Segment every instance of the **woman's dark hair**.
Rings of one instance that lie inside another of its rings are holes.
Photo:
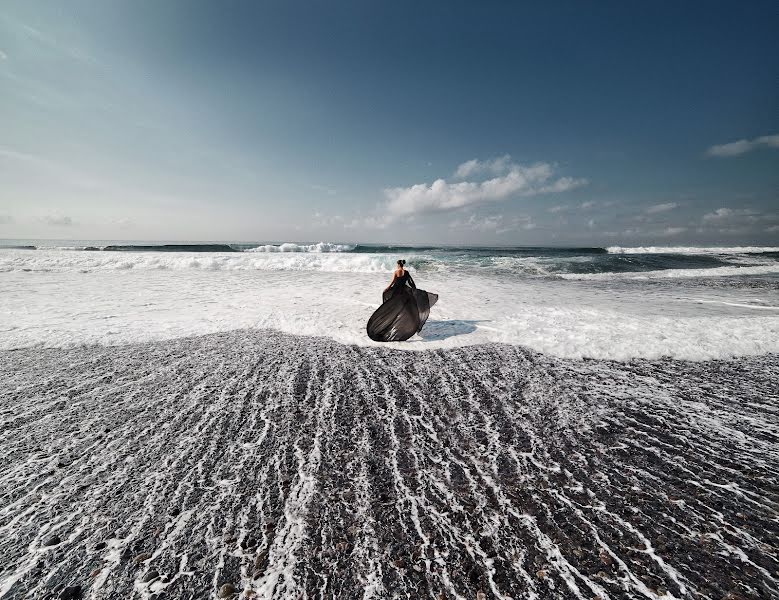
[[[397,261],[397,264],[402,267],[405,265],[406,261],[401,259]]]

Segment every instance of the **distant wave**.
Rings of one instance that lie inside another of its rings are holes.
[[[0,246],[1,249],[59,250],[64,251],[80,251],[97,252],[101,251],[122,252],[199,252],[203,253],[212,252],[240,252],[241,250],[228,244],[214,243],[212,244],[112,244],[101,246],[95,245],[51,246],[45,245],[35,246],[31,245],[25,246]]]
[[[558,274],[560,278],[571,280],[598,280],[631,279],[699,278],[714,277],[769,275],[779,274],[779,264],[772,265],[744,266],[725,266],[699,269],[695,268],[677,269],[669,269],[649,271],[604,272],[596,273],[568,273]]]
[[[353,254],[333,252],[314,252],[252,253],[234,251],[229,253],[211,252],[200,254],[181,252],[68,252],[48,251],[29,252],[18,250],[12,253],[0,253],[0,272],[17,271],[56,272],[79,271],[84,272],[97,271],[190,270],[213,271],[319,271],[324,272],[391,273],[395,265],[393,257],[376,254]]]
[[[759,247],[755,246],[733,247],[658,247],[654,246],[642,247],[627,247],[613,246],[606,249],[608,253],[613,254],[741,254],[774,253],[779,252],[779,247]]]
[[[190,252],[211,253],[228,252],[232,253],[241,252],[255,252],[259,253],[278,252],[293,252],[312,253],[335,252],[350,252],[356,249],[355,245],[322,242],[310,244],[303,244],[289,242],[278,244],[216,243],[188,244],[176,244],[172,243],[158,244],[111,244],[107,245],[39,246],[32,245],[18,246],[0,246],[1,249],[55,250],[68,251],[100,251],[123,252]]]
[[[301,244],[288,242],[277,245],[267,244],[245,249],[244,252],[260,253],[265,252],[296,252],[313,253],[336,252],[351,252],[357,247],[353,245],[322,242],[314,244]]]
[[[109,251],[133,251],[138,252],[147,251],[170,252],[235,252],[240,251],[227,244],[164,244],[160,245],[109,245],[102,248],[102,250]],[[87,249],[94,249],[89,247]]]
[[[164,242],[154,243],[133,242],[100,244],[46,245],[0,245],[0,249],[55,250],[66,251],[159,252],[214,252],[283,253],[344,253],[367,254],[389,254],[403,256],[426,254],[438,255],[527,257],[546,256],[586,256],[607,254],[607,249],[599,247],[542,247],[526,246],[504,247],[474,246],[443,246],[427,245],[421,246],[384,244],[352,244],[321,241],[317,243],[295,242],[271,243],[168,243]]]

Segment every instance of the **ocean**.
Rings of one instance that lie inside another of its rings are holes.
[[[779,248],[481,248],[374,246],[337,243],[216,243],[13,240],[0,251],[0,598],[188,599],[224,598],[463,599],[762,599],[779,597]],[[369,341],[364,329],[398,258],[404,258],[418,286],[440,295],[424,329],[408,342],[381,344]]]

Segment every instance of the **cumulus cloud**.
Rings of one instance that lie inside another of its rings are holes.
[[[655,214],[669,211],[677,208],[679,204],[672,202],[667,202],[669,203],[664,203],[652,205],[646,208],[645,211],[648,214]]]
[[[442,212],[483,203],[504,200],[512,196],[531,196],[540,194],[564,192],[585,185],[587,180],[568,177],[555,178],[554,167],[547,163],[539,163],[528,166],[505,162],[502,157],[495,166],[495,161],[473,164],[473,160],[459,166],[457,172],[472,174],[485,170],[502,169],[506,173],[481,181],[466,181],[451,183],[441,178],[430,184],[423,183],[407,187],[388,188],[384,190],[387,201],[386,208],[391,215],[400,216],[427,213]]]
[[[510,154],[500,157],[484,161],[480,161],[476,159],[469,160],[459,165],[455,173],[455,177],[460,178],[464,178],[473,175],[486,173],[499,174],[505,173],[512,167]]]
[[[751,151],[762,147],[773,148],[779,148],[779,134],[775,134],[760,137],[750,140],[743,139],[728,143],[719,145],[714,145],[707,149],[706,154],[715,157],[729,157],[741,155]]]
[[[771,227],[779,222],[779,213],[764,212],[748,208],[738,208],[722,207],[705,214],[701,217],[701,227],[698,231],[714,230],[726,234],[744,234],[761,230],[772,234]]]

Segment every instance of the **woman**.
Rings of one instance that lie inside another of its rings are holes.
[[[383,303],[374,313],[369,320],[367,326],[368,336],[375,341],[405,341],[421,330],[428,317],[430,308],[437,301],[438,296],[417,288],[410,274],[405,268],[405,260],[398,260],[391,283],[383,292]]]

